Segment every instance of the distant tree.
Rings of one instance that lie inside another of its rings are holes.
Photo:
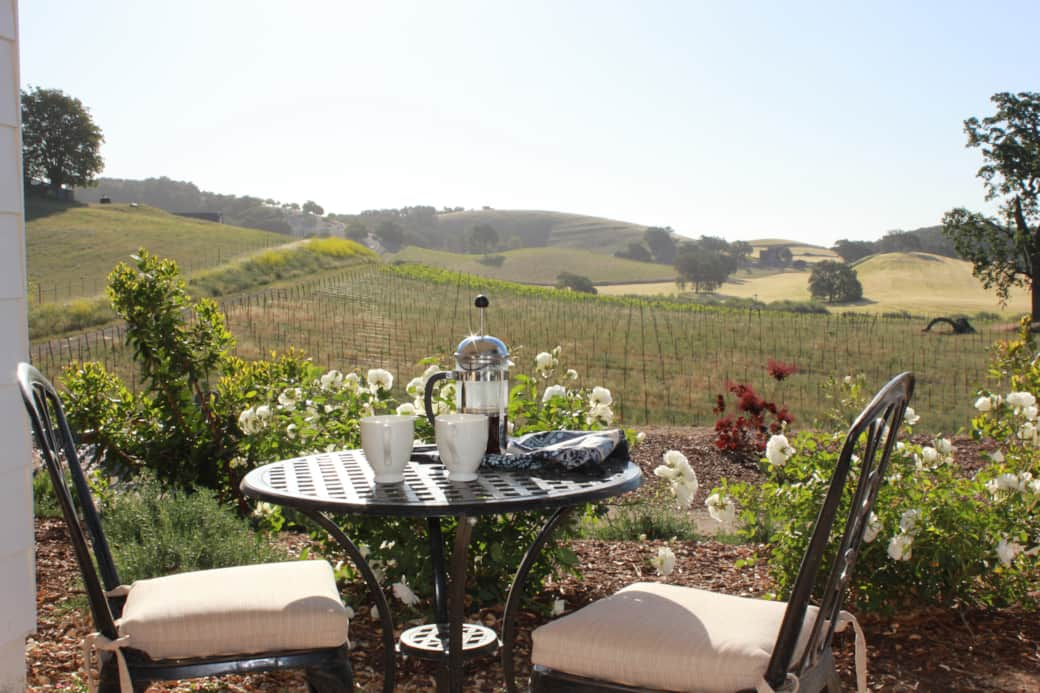
[[[616,251],[614,255],[620,258],[644,262],[651,262],[653,259],[650,253],[642,243],[636,241],[632,241],[623,249]]]
[[[365,241],[369,234],[368,228],[365,224],[358,221],[353,221],[348,224],[345,231],[347,238],[355,241],[361,243]]]
[[[668,227],[648,227],[644,234],[644,240],[649,249],[654,261],[661,264],[674,264],[676,257],[676,245],[673,235],[672,229]]]
[[[984,181],[988,200],[1000,200],[998,216],[993,217],[959,207],[948,212],[943,217],[943,232],[953,241],[958,253],[973,265],[973,273],[987,289],[994,288],[1002,304],[1006,305],[1011,287],[1029,285],[1031,289],[1031,319],[1035,323],[1040,321],[1040,203],[1040,93],[1033,92],[1003,93],[992,95],[991,100],[996,106],[996,113],[981,120],[973,117],[963,122],[968,139],[967,147],[981,148],[984,161],[976,175]]]
[[[720,286],[732,272],[734,267],[730,260],[722,253],[716,250],[700,248],[691,243],[680,250],[675,262],[675,267],[677,274],[677,283],[681,290],[689,283],[694,287],[695,292],[712,291]]]
[[[21,91],[22,145],[24,177],[36,181],[45,180],[55,187],[80,185],[87,186],[92,184],[97,174],[103,169],[104,161],[100,154],[100,146],[104,139],[101,129],[94,123],[88,110],[79,99],[66,95],[61,90],[36,87]]]
[[[842,239],[836,242],[832,249],[837,254],[847,263],[851,263],[868,256],[877,252],[875,243],[870,241],[858,241]]]
[[[827,260],[814,264],[809,280],[809,287],[812,297],[825,300],[829,303],[842,303],[859,300],[863,295],[863,290],[854,269],[843,263]]]
[[[759,255],[758,264],[763,267],[778,268],[785,268],[791,265],[793,261],[793,255],[788,246],[770,246],[762,250]]]
[[[584,276],[578,275],[566,271],[560,273],[557,278],[556,287],[570,289],[577,292],[597,294],[597,290],[590,279]]]
[[[753,247],[748,243],[744,241],[735,241],[729,245],[729,249],[728,254],[734,259],[737,268],[746,267],[750,267],[750,258],[753,252]]]
[[[499,242],[499,235],[491,225],[486,223],[482,223],[476,225],[470,229],[466,239],[467,248],[475,252],[486,254],[497,247]]]
[[[383,221],[377,227],[373,235],[388,252],[395,252],[400,249],[405,237],[402,228],[394,222],[390,221]]]
[[[916,252],[922,250],[922,243],[920,238],[913,233],[899,230],[894,230],[886,233],[876,244],[879,252],[885,253],[908,252]]]
[[[324,209],[314,201],[308,199],[302,206],[302,210],[304,213],[308,213],[320,216],[324,216]]]

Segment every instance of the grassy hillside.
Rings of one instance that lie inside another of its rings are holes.
[[[505,259],[500,267],[482,264],[480,255],[459,254],[414,247],[408,247],[387,258],[396,261],[416,262],[460,272],[521,283],[553,285],[560,273],[565,271],[587,277],[595,283],[610,282],[671,281],[674,277],[673,267],[634,261],[572,248],[524,248],[500,253]]]
[[[997,312],[1010,318],[1029,311],[1029,294],[1023,290],[1014,291],[1006,308],[1000,308],[994,292],[983,289],[981,283],[972,276],[969,262],[923,253],[890,253],[867,257],[854,266],[864,290],[864,300],[852,305],[831,306],[831,311],[871,313],[906,311],[915,315],[935,316],[957,314],[972,314],[984,311]],[[811,299],[808,288],[809,272],[790,272],[753,276],[738,273],[717,292],[722,295],[747,298],[754,297],[767,302],[779,300],[807,301]],[[677,293],[675,283],[633,285],[604,287],[602,293],[648,295]]]
[[[155,254],[176,260],[187,273],[226,262],[231,259],[262,248],[280,245],[289,240],[286,235],[179,217],[151,207],[132,207],[126,204],[98,205],[69,204],[29,197],[27,201],[26,248],[31,301],[44,302],[95,295],[103,290],[105,278],[114,266],[142,246]]]
[[[460,238],[477,224],[489,224],[494,228],[505,245],[515,238],[514,245],[531,246],[558,246],[568,248],[580,248],[608,254],[625,247],[631,241],[638,241],[642,239],[646,226],[626,222],[575,214],[547,211],[509,210],[472,210],[437,215],[437,223],[441,234],[446,237]]]

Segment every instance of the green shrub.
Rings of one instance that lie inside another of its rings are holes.
[[[254,532],[248,522],[236,516],[233,510],[219,502],[211,490],[199,489],[191,493],[170,489],[165,490],[153,476],[146,474],[125,488],[113,489],[102,495],[101,513],[103,526],[122,580],[128,584],[134,580],[188,571],[288,560],[287,553],[271,546],[265,535]]]
[[[29,335],[31,339],[36,339],[104,324],[115,319],[115,315],[104,299],[88,299],[84,298],[61,303],[32,304],[29,313]]]
[[[495,254],[491,255],[484,255],[478,259],[478,262],[484,265],[494,267],[501,267],[506,260],[506,256],[499,254]]]
[[[62,512],[59,506],[48,471],[44,468],[39,468],[33,475],[32,484],[34,517],[39,518],[62,518]]]
[[[672,507],[652,502],[648,502],[637,505],[624,505],[609,514],[588,519],[583,524],[581,531],[584,536],[607,541],[627,541],[660,539],[664,540],[675,539],[682,541],[692,541],[698,538],[696,526],[686,511],[678,512]]]

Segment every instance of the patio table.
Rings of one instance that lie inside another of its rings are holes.
[[[396,674],[396,653],[438,661],[437,691],[461,692],[464,656],[494,653],[499,646],[506,685],[510,692],[516,691],[513,657],[516,612],[519,606],[526,577],[548,537],[570,509],[583,504],[626,493],[641,485],[641,471],[630,461],[607,461],[598,475],[556,471],[509,471],[481,468],[476,481],[452,483],[435,455],[415,454],[405,470],[403,483],[377,485],[362,450],[347,450],[305,456],[266,464],[248,473],[240,485],[246,496],[298,509],[330,533],[357,565],[379,610],[385,647],[384,692],[393,691]],[[385,596],[373,572],[356,544],[329,517],[338,514],[426,519],[434,590],[434,623],[404,630],[395,649],[393,624]],[[501,643],[494,631],[481,624],[463,623],[468,543],[475,523],[480,516],[535,511],[553,511],[526,551],[511,584],[503,614]],[[446,516],[458,519],[452,557],[450,595],[443,554],[443,543],[440,520]]]

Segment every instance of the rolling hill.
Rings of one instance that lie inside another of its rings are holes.
[[[855,312],[878,313],[905,311],[912,314],[932,316],[994,312],[1010,317],[1029,312],[1029,293],[1024,290],[1013,291],[1008,306],[1002,309],[994,292],[984,289],[979,281],[972,276],[970,263],[937,255],[913,252],[877,254],[864,259],[854,266],[864,290],[864,299],[856,304],[829,306],[833,312]],[[718,295],[757,299],[766,302],[782,300],[807,301],[811,299],[808,288],[809,271],[788,271],[779,273],[755,275],[736,274],[718,290]],[[678,290],[674,283],[603,287],[600,292],[610,294],[675,294]]]
[[[105,279],[114,266],[142,246],[155,254],[176,260],[187,273],[226,262],[231,259],[263,248],[281,245],[292,239],[281,234],[180,217],[151,207],[122,204],[100,205],[69,204],[29,196],[26,208],[26,248],[31,300],[62,300],[73,297],[95,295],[103,290]]]
[[[481,263],[481,255],[453,253],[409,246],[386,258],[391,261],[416,262],[464,273],[529,284],[555,285],[558,274],[564,271],[587,277],[595,283],[607,283],[657,281],[674,281],[675,272],[671,266],[629,260],[575,248],[559,247],[524,248],[498,253],[504,260],[500,266]]]
[[[568,248],[578,248],[608,254],[625,247],[629,242],[641,240],[647,226],[597,217],[549,211],[504,210],[485,209],[442,213],[437,215],[438,234],[447,239],[460,241],[470,229],[479,224],[490,224],[498,234],[505,247],[530,247],[553,246]]]

